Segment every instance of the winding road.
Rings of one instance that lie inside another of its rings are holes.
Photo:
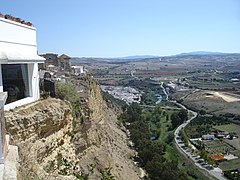
[[[197,117],[198,113],[187,108],[183,105],[175,101],[171,101],[168,99],[168,95],[164,87],[163,88],[163,83],[161,83],[161,86],[165,95],[166,95],[166,100],[167,100],[188,111],[188,113],[194,114],[193,115],[193,116],[179,126],[177,128],[174,133],[174,139],[176,143],[177,149],[183,153],[193,161],[197,167],[203,170],[204,170],[210,175],[220,180],[227,180],[223,175],[222,170],[219,168],[211,168],[206,162],[195,155],[194,155],[188,147],[184,146],[184,145],[180,138],[179,133],[181,129],[186,127],[191,121],[192,120]]]
[[[185,147],[179,136],[179,133],[181,129],[186,127],[189,122],[190,124],[190,121],[197,117],[197,112],[188,109],[183,105],[182,104],[175,102],[177,101],[170,101],[172,102],[179,106],[188,111],[188,113],[192,113],[193,115],[192,117],[185,122],[179,126],[177,128],[174,133],[174,137],[176,144],[178,148],[176,148],[184,153],[184,154],[195,162],[195,164],[197,167],[206,171],[211,175],[216,178],[221,180],[225,180],[227,179],[223,176],[222,171],[220,168],[211,168],[207,163],[200,159],[195,155],[193,154],[189,148]]]

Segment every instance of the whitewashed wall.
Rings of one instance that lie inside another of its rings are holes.
[[[35,28],[8,20],[4,19],[5,18],[0,18],[0,51],[7,51],[12,50],[17,51],[21,51],[29,53],[37,53],[36,33],[36,29]]]
[[[20,106],[33,102],[39,99],[39,86],[38,61],[43,63],[43,58],[39,57],[37,54],[36,31],[35,27],[32,27],[1,18],[0,19],[0,76],[0,92],[3,92],[3,84],[2,79],[1,64],[28,64],[28,74],[29,84],[30,90],[29,88],[30,97],[25,98],[11,103],[4,106],[4,110],[9,110],[14,108]],[[3,59],[5,52],[11,59],[11,61]],[[19,58],[23,58],[23,61],[19,61]],[[18,58],[17,59],[16,63],[14,57]],[[26,61],[28,60],[36,60],[34,61]]]

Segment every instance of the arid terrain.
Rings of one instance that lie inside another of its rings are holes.
[[[164,125],[162,119],[158,122],[151,116],[144,121],[150,128],[151,139],[157,137],[156,141],[160,141],[171,134],[171,130],[180,124],[175,125],[174,120],[179,121],[172,114],[171,110],[178,110],[180,109],[169,102],[174,102],[181,103],[181,108],[184,107],[190,112],[195,112],[196,115],[190,123],[179,132],[178,141],[182,144],[177,146],[182,148],[181,152],[186,155],[187,158],[191,157],[195,164],[192,168],[198,163],[197,171],[181,168],[180,172],[186,172],[188,177],[195,178],[205,179],[206,176],[201,176],[206,172],[212,175],[207,175],[207,180],[212,176],[222,179],[223,175],[231,179],[231,174],[236,173],[236,178],[240,177],[238,172],[240,159],[239,148],[239,133],[236,127],[239,127],[240,121],[240,54],[222,54],[220,55],[187,55],[149,58],[143,59],[74,59],[74,63],[78,64],[79,61],[86,66],[93,75],[102,85],[132,87],[142,92],[140,107],[145,108],[144,113],[148,108],[153,108],[160,103],[160,107],[165,109],[171,118],[167,128],[161,129]],[[165,153],[170,154],[167,158],[170,163],[173,157],[180,159],[179,164],[188,164],[188,168],[193,165],[186,158],[182,158],[179,153],[177,158],[173,150],[167,149]],[[151,178],[152,172],[153,171],[147,169]],[[155,178],[158,173],[153,173]],[[156,132],[161,134],[156,136]],[[205,172],[201,171],[205,168]]]
[[[101,84],[118,85],[126,84],[130,79],[141,79],[143,80],[147,78],[155,79],[166,82],[184,78],[187,82],[188,86],[208,90],[220,90],[233,92],[240,95],[239,89],[240,67],[240,54],[223,54],[221,55],[196,55],[172,56],[153,58],[141,59],[115,59],[93,58],[73,58],[72,63],[75,64],[82,64],[91,71],[94,77],[98,79]]]

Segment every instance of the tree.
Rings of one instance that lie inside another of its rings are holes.
[[[147,163],[147,162],[152,160],[153,154],[151,149],[147,147],[145,147],[141,152],[140,150],[138,156],[139,154],[139,156],[142,160],[142,164],[144,167]]]
[[[162,114],[162,110],[160,106],[156,106],[154,109],[154,114],[155,114],[158,115],[156,114],[161,115]]]
[[[181,109],[179,113],[178,114],[178,115],[183,123],[185,121],[188,119],[188,111],[184,109]]]
[[[169,114],[167,114],[166,117],[166,121],[169,121]]]
[[[172,132],[170,132],[167,137],[165,141],[168,145],[169,144],[172,143],[172,142],[174,138],[174,133]]]
[[[173,113],[171,116],[171,121],[173,129],[175,128],[182,123],[182,121],[180,117],[179,117],[177,113]]]
[[[136,121],[140,119],[141,111],[141,110],[140,106],[136,103],[132,103],[127,109],[127,112],[128,116],[127,121],[130,122]]]
[[[150,180],[151,179],[163,179],[162,176],[162,172],[163,166],[162,168],[163,164],[161,162],[157,161],[154,158],[152,161],[148,161],[145,167],[146,171],[148,172]]]
[[[206,111],[204,110],[200,110],[199,113],[201,115],[205,115],[206,113]]]
[[[186,146],[188,146],[188,138],[184,130],[185,129],[181,129],[179,133],[180,133],[181,140],[183,141]]]

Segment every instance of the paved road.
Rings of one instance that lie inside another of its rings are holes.
[[[174,107],[166,106],[161,106],[161,109],[174,110],[181,110],[181,108]],[[154,108],[157,106],[149,105],[140,105],[140,107],[149,108]]]
[[[203,160],[198,157],[192,153],[191,154],[191,150],[189,148],[185,147],[179,136],[179,133],[182,128],[185,128],[188,123],[192,120],[197,117],[197,113],[193,111],[188,109],[183,105],[174,101],[169,101],[172,102],[184,109],[186,109],[188,112],[193,114],[193,117],[192,117],[185,122],[179,126],[177,128],[174,133],[175,141],[178,148],[178,150],[182,151],[185,154],[194,161],[196,166],[197,166],[201,169],[205,170],[206,171],[211,175],[218,179],[222,180],[226,180],[227,179],[223,176],[222,171],[220,168],[212,168]]]
[[[197,112],[191,110],[186,108],[185,106],[175,101],[171,101],[167,98],[169,97],[168,94],[163,86],[163,83],[160,84],[162,85],[160,85],[163,91],[166,96],[166,100],[167,100],[170,102],[174,103],[180,107],[188,111],[188,113],[192,113],[193,115],[192,117],[182,124],[176,129],[174,133],[174,137],[176,144],[178,148],[177,149],[181,151],[194,161],[196,166],[206,171],[211,175],[216,178],[221,180],[225,180],[227,179],[223,176],[222,171],[220,168],[215,168],[211,169],[211,167],[206,163],[198,157],[196,155],[192,154],[190,149],[188,148],[184,148],[184,145],[179,136],[179,133],[182,128],[185,128],[188,123],[192,120],[197,117]]]

